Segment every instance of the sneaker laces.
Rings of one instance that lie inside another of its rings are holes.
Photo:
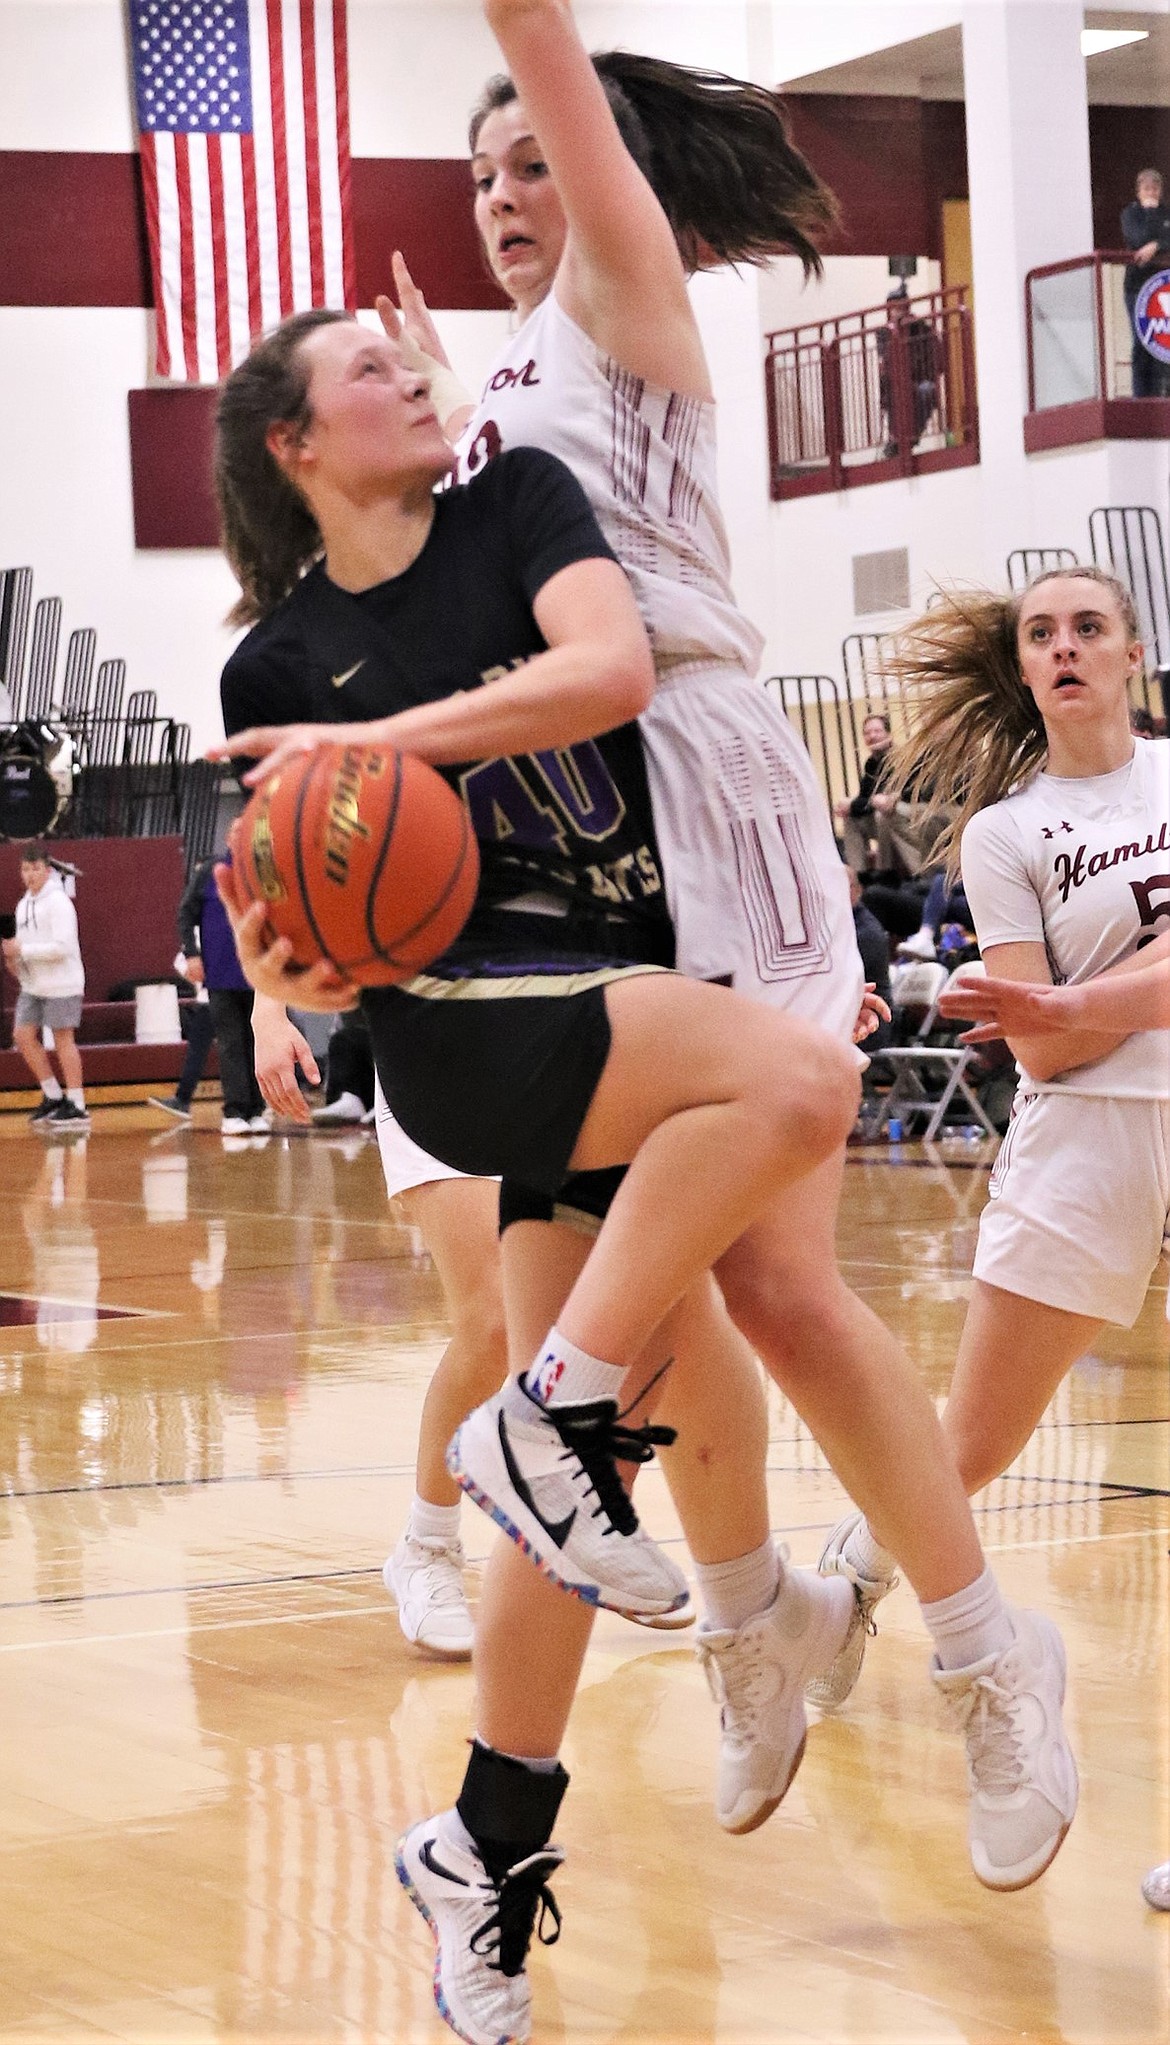
[[[1024,1740],[1013,1709],[1015,1696],[996,1682],[993,1673],[978,1675],[962,1695],[948,1700],[956,1722],[966,1736],[969,1766],[975,1787],[989,1796],[1008,1796],[1020,1787],[1026,1779]]]
[[[761,1693],[765,1663],[762,1638],[757,1632],[742,1640],[738,1631],[730,1641],[718,1643],[708,1639],[699,1639],[697,1649],[712,1697],[719,1706],[724,1731],[730,1718],[737,1722],[755,1718],[763,1701]]]
[[[414,1565],[415,1570],[424,1580],[429,1601],[435,1605],[451,1605],[463,1602],[464,1597],[461,1576],[465,1560],[460,1542],[448,1543],[410,1536],[406,1545],[424,1551],[427,1559]]]
[[[548,1947],[558,1942],[563,1917],[546,1880],[562,1862],[560,1852],[534,1854],[508,1870],[495,1886],[495,1907],[469,1940],[470,1949],[490,1967],[511,1979],[522,1972],[534,1929],[540,1943]],[[551,1931],[545,1929],[551,1919]]]
[[[620,1425],[632,1407],[619,1412],[613,1400],[573,1407],[551,1407],[544,1409],[564,1443],[569,1456],[575,1457],[598,1501],[591,1516],[609,1520],[602,1534],[615,1532],[629,1537],[638,1531],[639,1520],[616,1467],[618,1461],[641,1466],[651,1461],[656,1447],[670,1447],[677,1437],[674,1428],[648,1423],[635,1429]]]

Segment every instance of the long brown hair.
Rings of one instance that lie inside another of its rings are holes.
[[[267,432],[276,423],[307,427],[311,417],[308,399],[309,371],[301,353],[302,343],[316,328],[353,319],[350,314],[325,308],[294,314],[255,345],[222,385],[216,412],[214,478],[221,528],[221,544],[242,591],[227,620],[233,625],[250,624],[270,613],[322,552],[321,536],[312,512],[267,447]]]
[[[622,50],[595,54],[592,60],[627,148],[650,183],[674,231],[685,260],[693,268],[699,244],[720,264],[761,264],[787,251],[799,256],[806,274],[820,274],[823,264],[816,244],[837,222],[837,202],[790,139],[779,95],[721,72],[696,69]],[[489,113],[517,98],[512,78],[500,73],[488,81],[470,117],[469,146],[474,155],[481,126]]]
[[[882,664],[885,675],[900,687],[906,704],[909,736],[889,752],[883,780],[888,787],[928,804],[928,813],[948,815],[947,827],[936,842],[935,853],[954,873],[963,829],[973,815],[1002,798],[1041,767],[1048,752],[1045,726],[1033,696],[1023,680],[1017,643],[1023,599],[1039,586],[1056,580],[1083,579],[1097,583],[1113,597],[1131,643],[1141,636],[1135,605],[1127,587],[1109,572],[1092,564],[1046,571],[1033,578],[1023,592],[953,591],[901,632]]]

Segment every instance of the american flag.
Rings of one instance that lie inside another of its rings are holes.
[[[354,309],[355,297],[350,182],[345,0],[128,0],[138,119],[157,318],[157,373],[181,381],[215,383],[245,355],[252,339],[292,312],[324,305]]]

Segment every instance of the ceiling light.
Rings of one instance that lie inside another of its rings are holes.
[[[1108,30],[1084,28],[1081,32],[1081,49],[1083,55],[1088,56],[1105,52],[1147,39],[1149,32],[1129,29]]]

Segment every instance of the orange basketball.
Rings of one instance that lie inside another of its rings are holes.
[[[435,770],[415,757],[368,745],[339,743],[321,746],[276,771],[256,789],[241,818],[236,866],[246,895],[265,904],[272,933],[292,940],[292,963],[306,967],[326,958],[351,983],[372,986],[407,980],[446,950],[462,930],[475,900],[479,874],[478,849],[465,805]]]

